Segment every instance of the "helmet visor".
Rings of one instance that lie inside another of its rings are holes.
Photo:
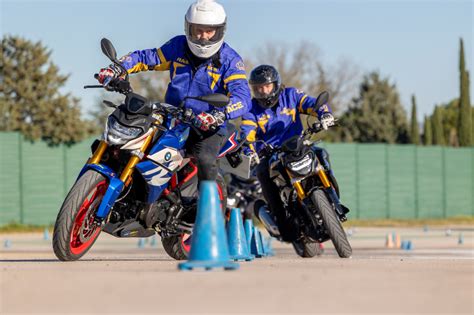
[[[217,25],[208,25],[194,24],[186,22],[186,34],[191,42],[195,44],[204,46],[207,45],[211,45],[217,43],[223,39],[225,31],[225,24]]]
[[[257,99],[266,99],[271,97],[275,95],[276,84],[273,82],[269,82],[271,83],[250,84],[252,90],[253,96]]]

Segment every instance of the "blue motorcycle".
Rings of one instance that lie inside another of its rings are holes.
[[[191,110],[162,103],[153,103],[132,91],[127,75],[125,80],[118,80],[105,87],[109,91],[119,92],[126,95],[124,103],[119,105],[104,100],[105,104],[116,109],[109,115],[102,140],[96,140],[91,147],[93,154],[84,166],[62,205],[56,220],[53,238],[53,250],[58,259],[64,261],[74,261],[82,257],[93,245],[102,231],[117,237],[149,237],[159,233],[165,251],[172,257],[178,260],[187,258],[190,248],[190,238],[195,218],[198,194],[197,179],[197,167],[193,157],[185,155],[184,147],[191,128],[199,132],[192,124],[194,116]],[[206,102],[216,107],[225,107],[229,102],[229,98],[221,93],[195,97],[186,97]],[[237,131],[229,128],[229,136],[217,158],[222,158],[238,149]],[[101,43],[103,53],[113,62],[119,66],[115,49],[110,41],[103,39]],[[224,180],[220,174],[216,180],[223,211],[226,206],[226,189]],[[91,85],[84,88],[105,88],[101,85]]]

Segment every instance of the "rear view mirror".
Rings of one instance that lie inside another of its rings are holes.
[[[107,38],[103,38],[101,41],[101,47],[102,51],[111,61],[116,62],[117,60],[117,54],[115,49],[112,43]]]
[[[315,108],[318,108],[323,105],[328,103],[329,97],[329,93],[327,91],[323,91],[322,94],[321,92],[317,98]]]
[[[218,107],[223,107],[227,106],[230,102],[230,98],[223,94],[217,93],[213,93],[215,94],[210,94],[202,96],[194,97],[187,97],[189,98],[199,100],[207,103],[213,106]]]

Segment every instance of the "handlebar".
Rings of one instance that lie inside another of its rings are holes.
[[[117,92],[123,94],[127,94],[133,92],[129,81],[120,79],[116,78],[118,79],[113,79],[106,85],[86,85],[85,84],[84,89],[95,88],[102,88],[108,90],[106,91],[110,91]],[[99,74],[95,73],[93,78],[98,79],[99,78]]]
[[[283,152],[282,148],[280,147],[273,147],[272,145],[268,144],[263,140],[257,140],[256,143],[261,142],[264,146],[262,156],[268,155],[269,156]],[[310,126],[305,130],[301,136],[303,138],[309,135],[310,134],[316,134],[325,130],[322,127],[321,123],[317,122]],[[339,124],[335,124],[335,125],[328,127],[331,128],[336,126]]]

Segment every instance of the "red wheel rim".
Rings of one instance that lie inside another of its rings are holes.
[[[185,252],[188,253],[189,253],[191,246],[191,235],[185,233],[181,235],[181,245]]]
[[[95,211],[98,207],[107,189],[108,185],[105,180],[97,184],[88,195],[83,202],[75,218],[73,227],[71,232],[70,243],[70,249],[73,254],[78,255],[82,253],[89,248],[98,236],[101,230],[94,222],[94,217]]]
[[[192,235],[184,233],[182,234],[181,235],[181,245],[185,252],[189,254],[191,247],[191,245]],[[219,198],[221,202],[221,205],[224,200],[223,191],[222,193],[222,188],[218,183],[217,185],[219,196]]]

